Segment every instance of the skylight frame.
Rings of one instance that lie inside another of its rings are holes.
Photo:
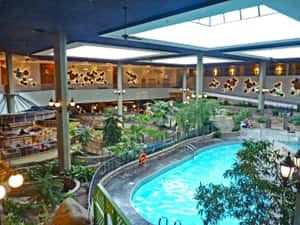
[[[173,57],[161,59],[145,60],[139,62],[144,62],[158,64],[164,65],[162,64],[177,65],[181,66],[188,65],[196,65],[197,63],[197,56],[180,56],[176,57]],[[238,63],[243,61],[238,60],[222,58],[212,57],[208,57],[204,56],[203,59],[203,64],[213,64],[232,63]]]
[[[290,46],[288,47],[284,47],[270,48],[255,50],[241,51],[229,52],[230,54],[242,56],[257,57],[261,57],[266,59],[270,59],[270,58],[278,60],[287,59],[300,59],[300,46]]]
[[[150,57],[156,57],[169,55],[175,52],[170,52],[154,50],[143,49],[126,47],[113,46],[96,44],[82,43],[78,42],[74,42],[67,45],[67,57],[78,58],[96,59],[103,60],[119,61],[126,60],[137,60],[141,58]],[[40,56],[53,56],[54,54],[53,49],[48,49],[33,54],[35,55]],[[83,50],[81,54],[77,53],[80,49]],[[90,53],[93,47],[94,49],[94,53]],[[98,51],[101,54],[98,57]],[[121,58],[120,55],[124,55]]]

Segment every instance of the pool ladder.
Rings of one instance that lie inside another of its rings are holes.
[[[190,143],[190,144],[185,145],[184,149],[188,151],[193,151],[197,150],[197,147]]]
[[[157,225],[168,225],[168,218],[163,216],[159,219],[159,224]],[[174,225],[182,225],[182,222],[180,220],[176,220],[174,223]],[[162,224],[162,221],[165,221],[165,224]]]

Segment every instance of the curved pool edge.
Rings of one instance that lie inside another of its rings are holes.
[[[141,166],[136,163],[133,165],[126,166],[120,170],[114,171],[105,178],[102,183],[105,188],[110,194],[113,199],[118,205],[133,224],[144,225],[152,225],[152,223],[148,221],[141,215],[137,212],[132,202],[132,196],[135,190],[149,179],[153,178],[158,174],[171,168],[193,157],[194,153],[198,153],[206,149],[215,145],[221,144],[224,142],[236,142],[236,143],[241,141],[238,136],[232,137],[224,137],[221,139],[215,139],[211,137],[203,140],[193,140],[188,143],[197,143],[200,147],[197,146],[197,150],[193,152],[189,152],[183,151],[183,146],[178,147],[171,151],[167,151],[151,159],[147,161],[145,165]]]

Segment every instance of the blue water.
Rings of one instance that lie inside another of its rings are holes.
[[[134,193],[132,197],[132,201],[134,206],[139,213],[149,221],[154,224],[158,224],[158,221],[161,216],[169,217],[169,224],[174,224],[174,221],[181,220],[183,225],[203,225],[201,218],[197,213],[196,207],[197,201],[193,199],[200,181],[204,184],[208,184],[210,183],[227,185],[229,181],[223,178],[223,173],[231,167],[236,157],[237,151],[242,148],[242,145],[238,143],[224,143],[220,145],[207,148],[203,151],[197,154],[196,157],[186,161],[154,177],[150,180],[139,187]],[[219,225],[238,225],[239,221],[234,218],[228,218],[220,222]]]

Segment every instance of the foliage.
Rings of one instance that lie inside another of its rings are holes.
[[[244,150],[237,153],[238,158],[231,168],[224,173],[224,177],[230,181],[228,186],[220,184],[216,185],[214,184],[204,185],[200,183],[195,197],[198,202],[197,206],[198,212],[201,215],[205,225],[216,225],[221,220],[227,217],[234,217],[241,221],[240,224],[247,225],[253,224],[257,225],[282,224],[293,224],[294,209],[295,203],[295,192],[293,192],[291,187],[284,187],[281,181],[279,161],[283,158],[278,152],[271,149],[271,142],[257,141],[250,140],[243,143]]]
[[[167,135],[166,132],[161,131],[154,129],[146,128],[145,131],[146,134],[150,136],[153,140],[157,140],[161,139],[166,138]]]
[[[89,183],[91,181],[95,171],[93,169],[89,168],[79,165],[77,166],[72,166],[70,170],[67,170],[63,171],[63,175],[70,178],[74,179],[74,178],[80,181],[81,182],[85,183]]]
[[[81,144],[85,144],[89,142],[92,138],[92,137],[90,129],[87,128],[83,128],[80,132],[79,137],[79,141]]]
[[[203,100],[194,100],[196,101],[191,101],[190,104],[187,104],[180,108],[177,114],[176,115],[176,121],[180,128],[183,132],[186,132],[193,128],[200,128],[206,125],[211,123],[210,120],[211,116],[215,116],[217,112],[218,106],[218,102],[215,100],[209,100],[211,101]]]
[[[69,124],[69,128],[70,130],[74,129],[80,125],[80,122],[70,122]]]
[[[4,225],[14,225],[18,224],[23,225],[29,225],[34,224],[25,220],[25,213],[29,211],[30,210],[37,208],[37,205],[32,203],[21,203],[9,198],[8,198],[4,200],[3,201],[2,206],[3,206],[5,217],[4,221]]]
[[[100,136],[104,133],[103,132],[102,130],[96,130],[95,129],[94,134],[95,137]]]
[[[119,143],[122,135],[122,129],[120,125],[121,123],[120,116],[116,113],[114,112],[110,112],[110,113],[105,114],[104,126],[103,135],[103,141],[105,146],[111,146],[116,144]]]
[[[240,131],[240,125],[239,124],[235,124],[232,130],[233,132]]]
[[[234,116],[235,125],[236,124],[240,124],[240,122],[244,120],[246,118],[251,116],[251,115],[248,109],[242,109],[238,114]]]
[[[178,109],[176,106],[175,107],[173,101],[159,101],[153,100],[154,103],[151,105],[151,109],[152,119],[153,123],[160,127],[164,127],[167,123],[171,123],[171,122],[174,118],[175,113],[179,110]]]
[[[298,115],[293,115],[290,121],[292,123],[295,125],[300,125],[300,116]]]
[[[70,129],[69,134],[72,136],[74,136],[78,134],[77,130],[74,128],[72,129]]]
[[[27,180],[35,180],[37,174],[40,176],[44,176],[48,173],[52,174],[56,174],[58,171],[58,160],[52,160],[44,163],[38,164],[32,167],[27,167],[24,172],[25,178]]]
[[[279,111],[277,109],[273,109],[275,110],[272,110],[272,116],[279,116]]]
[[[38,183],[37,197],[38,202],[44,204],[48,207],[53,207],[61,203],[61,201],[65,198],[65,194],[62,192],[63,186],[63,184],[54,179],[52,175],[48,172],[43,176],[39,175],[41,174],[36,174],[36,176],[34,180]]]
[[[221,138],[223,134],[222,133],[220,130],[219,130],[215,131],[214,137],[215,136],[217,138]]]
[[[259,123],[267,123],[265,122],[269,119],[266,117],[260,117],[262,118],[258,118],[257,121]]]

